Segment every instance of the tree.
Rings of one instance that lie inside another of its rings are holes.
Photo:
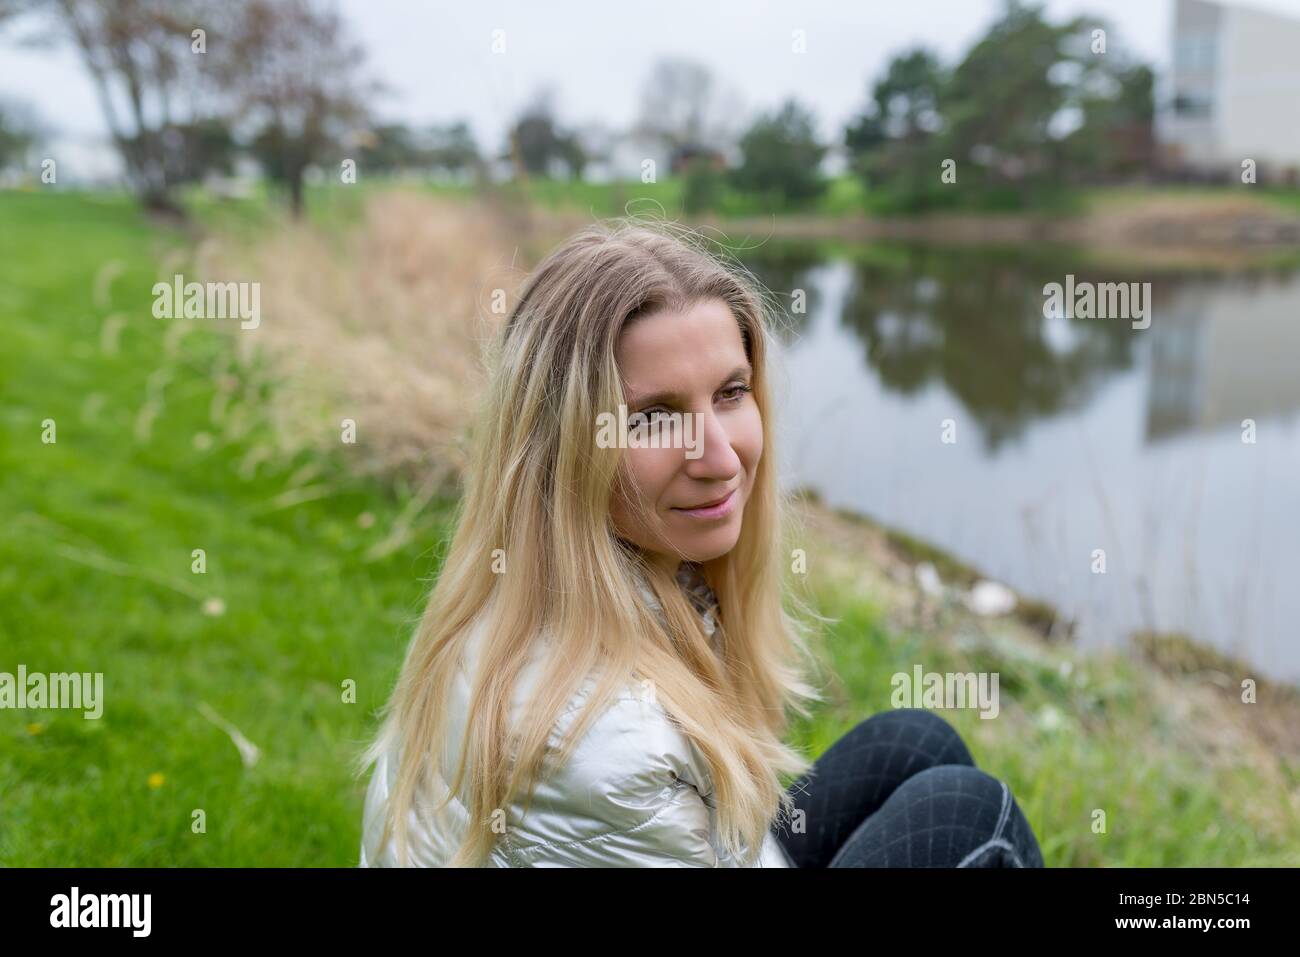
[[[905,206],[916,208],[927,204],[929,195],[937,192],[936,172],[940,158],[932,148],[942,125],[940,102],[948,77],[937,57],[928,50],[919,47],[904,52],[890,61],[884,75],[873,85],[867,110],[846,129],[844,142],[850,154],[851,164],[870,190],[885,187],[892,190]]]
[[[28,152],[42,132],[34,111],[29,106],[11,99],[0,98],[0,171],[10,166],[26,166]]]
[[[704,155],[687,160],[683,167],[683,189],[682,198],[683,210],[689,214],[697,214],[716,208],[722,196],[725,178],[723,173],[708,155]]]
[[[1117,86],[1084,96],[1080,104],[1080,125],[1066,137],[1063,145],[1072,161],[1071,178],[1081,181],[1102,181],[1151,171],[1156,164],[1157,152],[1154,128],[1154,75],[1147,65],[1137,64],[1114,70],[1110,77]]]
[[[340,15],[309,0],[241,0],[235,38],[220,63],[221,80],[232,98],[240,126],[252,130],[250,146],[269,177],[286,188],[294,217],[302,214],[304,199],[304,174],[309,166],[339,155],[338,146],[352,129],[365,125],[367,96],[378,91],[378,85],[361,76],[365,58],[362,48],[350,40]]]
[[[202,181],[209,173],[232,174],[238,146],[229,126],[222,118],[210,117],[192,122],[174,124],[163,131],[164,155],[168,183],[172,185]]]
[[[1053,132],[1053,120],[1070,106],[1082,72],[1090,68],[1089,60],[1070,49],[1087,22],[1079,18],[1057,26],[1045,21],[1041,9],[1009,0],[1002,16],[955,69],[943,97],[946,154],[956,160],[967,184],[988,190],[1007,186],[1019,199],[1019,206],[1037,189],[1056,182],[1066,156]]]
[[[415,134],[408,126],[398,123],[378,124],[358,137],[360,163],[369,171],[388,174],[426,167],[427,162],[426,151],[417,144]]]
[[[892,139],[910,142],[923,138],[936,130],[939,122],[938,110],[946,76],[936,56],[924,48],[915,48],[895,58],[890,63],[884,77],[876,83],[873,89],[873,100],[882,133]]]
[[[636,132],[662,143],[673,163],[686,152],[703,148],[722,149],[735,139],[735,124],[742,111],[738,95],[718,87],[709,68],[701,63],[681,58],[664,58],[656,62],[642,90],[640,112],[635,128]]]
[[[170,192],[175,183],[168,160],[169,132],[180,124],[195,122],[206,116],[209,60],[193,50],[192,30],[201,27],[218,33],[229,20],[233,5],[211,0],[0,0],[0,19],[33,15],[43,21],[45,42],[70,42],[77,50],[95,88],[110,136],[122,159],[128,185],[148,209],[178,213]]]
[[[827,184],[818,170],[828,148],[817,141],[814,116],[791,98],[776,112],[758,118],[740,140],[742,162],[731,174],[732,183],[737,189],[770,196],[780,205],[786,207],[807,203],[823,193]]]
[[[845,141],[854,155],[854,164],[871,188],[885,187],[894,203],[908,209],[959,203],[1026,206],[1056,201],[1064,184],[1130,172],[1152,156],[1150,70],[1132,63],[1114,44],[1104,53],[1092,46],[1093,31],[1102,28],[1100,21],[1082,16],[1063,23],[1048,23],[1039,7],[1008,0],[1001,16],[951,71],[944,70],[932,56],[917,50],[895,59],[874,89],[871,107],[846,132]],[[941,180],[942,163],[951,159],[959,188]]]
[[[469,170],[481,176],[483,172],[483,161],[471,130],[466,122],[459,121],[449,125],[432,127],[428,132],[427,138],[429,145],[427,152],[430,166],[434,168],[454,172]]]
[[[554,92],[545,88],[536,94],[533,100],[523,111],[508,135],[517,176],[537,175],[545,177],[550,175],[557,164],[563,164],[574,178],[580,177],[587,160],[575,134],[561,129],[554,115]]]

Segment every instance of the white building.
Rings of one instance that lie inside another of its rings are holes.
[[[1175,0],[1172,37],[1172,70],[1157,118],[1158,134],[1168,156],[1178,164],[1202,170],[1240,170],[1243,160],[1252,159],[1257,164],[1260,180],[1300,169],[1300,20],[1244,6],[1200,0]]]

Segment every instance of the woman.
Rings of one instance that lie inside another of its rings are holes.
[[[922,846],[941,864],[1042,863],[1028,826],[1001,783],[976,770],[959,738],[941,718],[915,710],[878,715],[858,725],[813,765],[782,741],[790,711],[803,715],[820,696],[807,675],[814,664],[803,628],[783,607],[784,546],[769,397],[770,329],[757,287],[699,246],[691,234],[626,221],[587,228],[554,251],[533,273],[497,342],[456,533],[364,767],[374,766],[366,799],[362,866],[850,866],[881,861],[919,865]],[[908,812],[918,796],[935,817]],[[952,818],[939,846],[933,828]],[[780,776],[804,775],[787,791]],[[900,840],[917,856],[899,859]]]

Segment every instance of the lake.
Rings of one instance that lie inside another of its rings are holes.
[[[811,487],[830,506],[851,509],[932,543],[1028,596],[1049,601],[1076,623],[1078,642],[1087,647],[1116,645],[1138,630],[1184,633],[1252,663],[1265,677],[1300,680],[1300,268],[1277,267],[1232,273],[1147,268],[1138,263],[1099,267],[1080,251],[1039,245],[1003,249],[873,244],[826,253],[795,244],[745,253],[743,258],[785,311],[807,302],[783,333],[782,472],[787,487]],[[1077,282],[1151,282],[1148,328],[1122,318],[1072,318],[1045,306],[1047,283],[1065,283],[1068,274]]]

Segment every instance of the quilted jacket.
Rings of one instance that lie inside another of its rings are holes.
[[[598,867],[665,866],[738,867],[744,864],[719,846],[716,833],[716,806],[710,770],[702,754],[659,706],[629,684],[591,724],[562,769],[539,782],[526,816],[520,799],[504,808],[504,828],[486,864],[497,867]],[[392,841],[379,848],[385,802],[396,777],[398,746],[393,744],[374,766],[365,802],[359,866],[397,866]],[[452,798],[446,813],[449,834],[411,813],[408,819],[411,834],[410,861],[414,866],[446,866],[467,823],[468,811],[458,798]],[[716,600],[695,564],[683,563],[677,575],[712,638],[716,633]],[[462,669],[455,680],[448,743],[459,745],[477,650],[476,633],[469,640]],[[590,676],[574,695],[553,728],[551,743],[557,746],[596,683]],[[518,716],[540,671],[545,643],[541,643],[517,684],[513,706]],[[794,866],[769,830],[754,866],[775,867]],[[458,755],[444,750],[445,759],[452,762]],[[447,785],[438,779],[439,798]]]

